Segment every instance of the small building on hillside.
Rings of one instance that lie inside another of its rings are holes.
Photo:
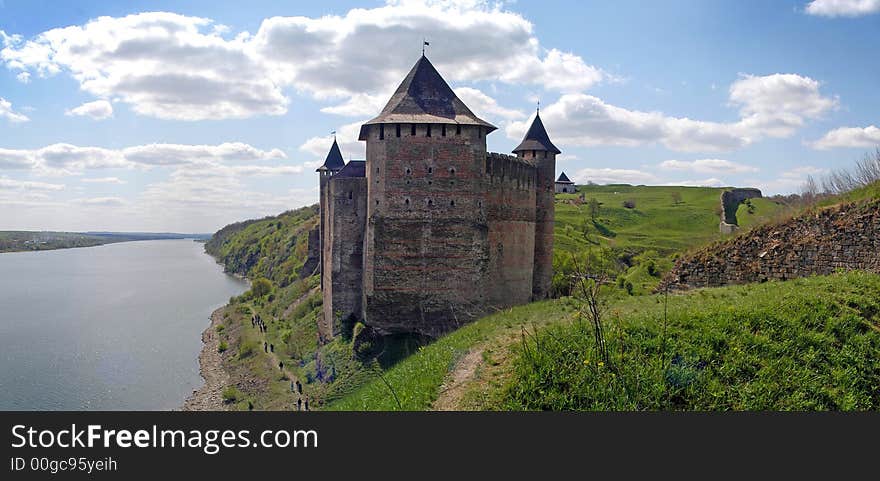
[[[555,182],[555,193],[575,193],[577,190],[575,184],[568,178],[563,171]]]

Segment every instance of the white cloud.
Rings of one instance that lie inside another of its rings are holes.
[[[337,130],[336,137],[343,157],[346,161],[354,159],[365,159],[365,146],[363,142],[358,141],[359,129],[365,120],[344,125]],[[307,139],[299,148],[302,151],[310,153],[313,157],[322,161],[326,158],[333,141],[331,137],[327,136],[320,136]],[[319,162],[316,167],[322,164]]]
[[[668,116],[660,112],[647,112],[627,109],[609,104],[596,97],[581,93],[563,95],[554,103],[542,109],[542,117],[555,143],[580,146],[610,145],[615,146],[640,146],[658,143],[672,150],[688,152],[709,152],[728,151],[746,146],[764,137],[789,137],[808,120],[817,118],[838,105],[837,99],[821,96],[818,81],[794,74],[774,74],[763,77],[744,76],[730,86],[730,104],[740,107],[740,119],[736,122],[715,122]],[[515,140],[522,139],[530,121],[510,122],[506,129],[507,136]]]
[[[669,160],[660,163],[659,167],[663,169],[674,170],[683,170],[701,173],[724,173],[733,174],[757,172],[759,169],[754,167],[736,163],[722,159],[698,159],[693,161]]]
[[[477,89],[468,87],[462,87],[454,89],[456,94],[476,115],[486,119],[499,119],[508,120],[525,118],[527,115],[520,111],[503,107],[498,104],[496,100]]]
[[[69,116],[88,116],[95,120],[103,120],[112,117],[113,113],[113,108],[110,102],[103,100],[96,100],[98,101],[88,102],[83,104],[75,108],[66,111],[65,114]]]
[[[830,172],[826,169],[811,166],[803,166],[790,170],[781,172],[774,179],[771,175],[760,178],[746,179],[747,184],[761,189],[764,195],[770,195],[779,193],[786,194],[799,191],[805,182],[808,176],[812,176],[816,179]]]
[[[0,190],[7,191],[56,191],[63,190],[65,186],[62,184],[58,184],[30,181],[23,181],[4,177],[0,177]]]
[[[241,32],[233,36],[225,27],[215,25],[211,19],[160,12],[148,12],[119,17],[100,17],[79,25],[49,30],[23,42],[20,37],[5,42],[0,57],[10,69],[46,76],[66,72],[79,82],[81,89],[101,98],[119,98],[140,114],[162,118],[188,120],[236,118],[284,114],[290,101],[284,91],[288,87],[320,99],[343,99],[343,104],[328,108],[330,112],[361,116],[376,103],[369,100],[395,87],[417,57],[422,37],[430,39],[429,57],[451,82],[488,80],[530,85],[563,92],[580,91],[613,77],[574,54],[541,47],[530,22],[517,13],[503,9],[500,3],[418,0],[392,1],[378,8],[349,10],[346,14],[318,17],[275,17],[264,19],[256,33]]]
[[[830,17],[840,17],[838,16],[853,17],[867,15],[880,12],[880,0],[812,0],[806,7],[805,11],[811,15]]]
[[[718,178],[707,178],[709,179],[695,180],[684,180],[672,182],[668,182],[661,185],[672,186],[699,187],[722,187],[727,185],[724,181]]]
[[[814,148],[823,150],[839,147],[848,147],[863,148],[880,146],[880,128],[872,125],[863,128],[855,127],[843,127],[832,130],[828,132],[820,139],[809,144]]]
[[[13,169],[33,169],[46,174],[69,174],[94,169],[176,166],[190,164],[208,168],[218,165],[247,162],[279,160],[286,158],[286,154],[279,149],[263,150],[247,144],[235,142],[215,145],[151,144],[130,147],[122,149],[109,149],[98,147],[83,147],[64,143],[54,144],[38,149],[28,150],[0,149],[0,168]],[[293,167],[288,166],[273,168],[259,165],[255,166],[240,165],[235,167],[244,175],[275,175],[292,172]]]
[[[586,168],[577,171],[569,178],[579,184],[584,184],[591,182],[598,184],[614,184],[618,183],[637,184],[645,184],[657,181],[657,176],[647,172],[631,169],[593,168]]]
[[[30,119],[26,116],[13,110],[11,102],[1,97],[0,98],[0,118],[5,118],[11,122],[16,123],[26,122]]]
[[[26,84],[30,82],[30,73],[25,71],[21,72],[16,75],[16,79],[22,83]]]
[[[128,183],[124,180],[120,179],[117,177],[103,177],[101,178],[81,178],[80,181],[85,183],[108,184],[118,184],[120,185]]]
[[[90,206],[100,206],[104,207],[109,206],[121,206],[127,203],[125,200],[119,197],[97,197],[93,198],[76,199],[74,202]]]

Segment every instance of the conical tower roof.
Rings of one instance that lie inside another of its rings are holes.
[[[566,175],[563,171],[556,181],[558,183],[573,183]]]
[[[513,151],[515,153],[522,151],[548,151],[559,155],[561,152],[550,140],[542,121],[538,111],[535,117],[523,140]]]
[[[392,123],[451,124],[476,125],[487,127],[489,132],[497,129],[495,126],[477,117],[456,95],[429,60],[423,55],[415,64],[379,115],[362,126],[359,139],[366,140],[366,126],[374,124]]]
[[[335,138],[323,165],[315,171],[324,171],[328,170],[333,171],[340,171],[345,165],[345,163],[336,139]]]

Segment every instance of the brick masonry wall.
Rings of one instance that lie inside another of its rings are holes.
[[[489,225],[489,277],[487,281],[487,300],[490,308],[502,308],[529,302],[532,294],[535,234],[535,196],[536,170],[534,166],[514,156],[492,153],[486,156],[487,188],[487,214]]]
[[[363,244],[366,219],[366,178],[334,177],[330,179],[322,206],[327,205],[328,211],[325,220],[325,233],[327,237],[323,247],[323,269],[324,277],[322,285],[323,293],[323,318],[319,325],[319,335],[325,340],[339,334],[341,322],[348,319],[362,320]]]
[[[365,245],[364,296],[366,323],[381,334],[410,333],[438,336],[484,313],[489,256],[485,182],[483,176],[486,155],[485,130],[463,125],[461,135],[456,134],[455,127],[447,127],[447,136],[442,136],[441,126],[433,125],[428,138],[426,125],[416,125],[416,135],[411,135],[410,124],[401,124],[401,137],[396,137],[396,128],[392,124],[385,127],[385,139],[380,139],[377,125],[370,128],[367,146],[368,219]]]
[[[850,270],[864,270],[880,273],[880,199],[864,203],[843,205],[805,214],[780,224],[762,226],[729,240],[715,244],[696,253],[679,259],[660,285],[658,292],[668,285],[673,290],[790,279],[812,275],[828,275],[839,269]]]

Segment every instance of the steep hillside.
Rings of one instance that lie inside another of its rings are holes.
[[[607,363],[598,353],[591,324],[577,314],[584,306],[570,298],[518,307],[486,317],[442,338],[388,370],[384,375],[331,405],[330,409],[351,410],[497,409],[590,410],[867,410],[880,408],[880,366],[876,354],[880,346],[880,276],[856,272],[823,277],[702,290],[668,296],[641,296],[612,301],[605,312],[605,340],[609,357]]]
[[[880,272],[880,198],[852,203],[845,203],[826,208],[816,208],[789,219],[763,225],[741,235],[706,247],[679,259],[663,281],[663,285],[679,289],[759,282],[775,279],[783,280],[818,274],[829,274],[839,269]]]
[[[229,225],[218,231],[205,245],[206,251],[224,265],[227,272],[245,276],[252,280],[262,276],[280,286],[286,286],[299,279],[299,270],[306,261],[308,252],[308,232],[318,224],[318,206],[314,205],[257,220],[250,220]]]

